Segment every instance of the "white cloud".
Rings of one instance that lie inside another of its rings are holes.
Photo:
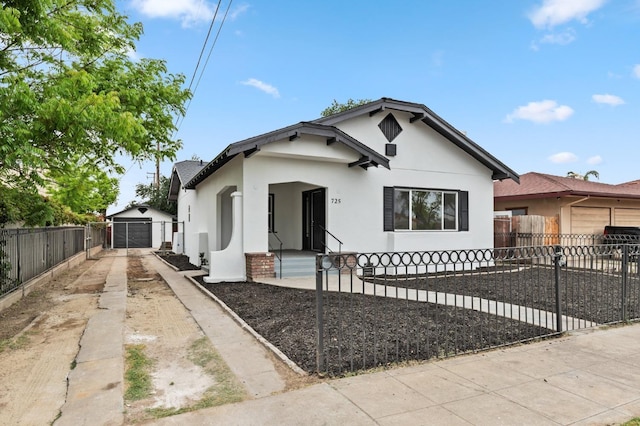
[[[607,0],[543,0],[542,4],[534,9],[528,16],[530,20],[536,28],[549,28],[575,20],[586,24],[588,14],[598,9],[604,5]]]
[[[602,157],[600,155],[596,155],[587,159],[587,164],[592,165],[597,165],[602,163],[603,161]]]
[[[531,46],[532,50],[537,51],[539,50],[539,44],[548,44],[563,45],[567,45],[575,41],[576,37],[575,32],[571,27],[559,33],[550,33],[545,35],[537,41],[532,42]]]
[[[236,19],[240,15],[244,13],[249,9],[249,5],[247,4],[242,4],[234,9],[234,10],[230,12],[229,17],[232,21]]]
[[[551,44],[565,45],[569,44],[574,41],[576,37],[575,32],[572,28],[570,28],[560,33],[552,34],[548,34],[540,39],[540,43]]]
[[[254,78],[251,78],[247,80],[240,83],[241,84],[254,87],[266,93],[271,95],[275,98],[279,98],[280,96],[279,92],[277,88],[267,83],[261,81]]]
[[[132,0],[131,4],[139,12],[151,18],[161,18],[176,19],[181,21],[183,27],[188,27],[201,22],[207,22],[211,20],[214,14],[213,10],[205,0],[182,0],[178,1],[172,0]]]
[[[633,74],[635,77],[640,79],[640,64],[636,64],[633,69]]]
[[[614,106],[625,104],[625,101],[621,98],[617,96],[608,94],[594,94],[592,97],[593,101],[600,104],[605,104],[609,105]]]
[[[574,110],[568,106],[564,105],[558,105],[556,101],[550,100],[545,100],[538,102],[530,102],[525,106],[521,106],[515,109],[512,113],[507,115],[504,122],[510,123],[516,120],[526,120],[538,123],[547,123],[555,121],[563,121],[567,119],[573,114]]]
[[[578,157],[574,154],[570,152],[559,152],[548,157],[549,160],[554,163],[562,164],[566,163],[570,163],[578,161]]]

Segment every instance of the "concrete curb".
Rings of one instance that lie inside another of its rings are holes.
[[[222,301],[206,289],[192,277],[183,275],[189,280],[206,296],[213,300],[243,329],[247,331],[267,349],[271,352],[288,366],[296,373],[301,376],[308,376],[309,374],[298,366],[276,347],[257,332]]]
[[[301,376],[307,376],[308,373],[302,369],[271,343],[257,332],[231,309],[221,300],[207,290],[191,276],[187,275],[189,273],[198,272],[196,270],[192,271],[179,271],[179,269],[167,262],[154,252],[154,256],[167,265],[182,275],[187,279],[192,282],[201,293],[213,300],[243,329],[247,331],[267,349],[271,352],[288,366],[296,373]]]

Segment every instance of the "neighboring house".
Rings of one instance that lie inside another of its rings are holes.
[[[173,168],[171,175],[168,199],[177,203],[177,221],[181,225],[173,239],[173,251],[179,254],[183,253],[189,256],[191,263],[198,265],[200,261],[199,256],[200,253],[206,253],[208,259],[208,242],[206,237],[206,233],[199,234],[196,222],[192,220],[192,210],[195,206],[195,190],[185,189],[185,184],[191,180],[196,174],[202,170],[206,163],[201,160],[188,160],[176,163]],[[193,242],[186,240],[194,238]]]
[[[210,253],[210,281],[236,281],[274,275],[272,252],[282,244],[284,249],[314,251],[391,252],[485,248],[493,245],[493,180],[509,179],[519,181],[516,173],[423,105],[385,98],[346,111],[310,122],[303,122],[231,144],[184,185],[185,190],[195,189],[194,197],[190,202],[194,234],[206,234]],[[186,245],[195,244],[199,238],[187,236]]]
[[[111,248],[146,248],[151,247],[160,249],[164,242],[172,241],[173,230],[175,221],[173,216],[165,212],[158,210],[147,205],[137,205],[106,217],[112,223],[111,236]]]
[[[602,234],[605,225],[632,226],[640,226],[640,180],[614,185],[573,178],[530,172],[520,176],[520,184],[507,180],[494,183],[494,207],[496,211],[511,211],[513,215],[525,215],[558,216],[560,234]]]

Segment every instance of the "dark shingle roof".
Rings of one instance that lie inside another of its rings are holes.
[[[334,115],[317,119],[311,122],[303,122],[231,144],[200,171],[188,182],[182,181],[185,188],[192,189],[201,182],[214,173],[237,155],[241,153],[248,157],[259,151],[261,146],[288,137],[293,140],[300,134],[308,134],[327,137],[327,141],[338,142],[357,152],[362,158],[348,166],[358,165],[364,168],[379,165],[389,168],[389,160],[361,142],[343,132],[333,125],[354,117],[366,114],[370,116],[387,109],[407,112],[413,114],[410,122],[420,121],[429,126],[448,140],[491,170],[493,179],[510,179],[517,182],[519,178],[518,174],[482,148],[461,132],[456,129],[424,105],[387,98],[377,100]]]
[[[168,198],[171,202],[177,200],[177,195],[181,187],[184,187],[186,183],[190,181],[196,175],[205,167],[206,163],[201,160],[187,160],[175,163],[173,169],[170,181],[170,186]]]

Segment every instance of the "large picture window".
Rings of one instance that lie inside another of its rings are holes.
[[[453,231],[468,230],[468,193],[464,191],[432,190],[427,189],[397,188],[386,187],[384,197],[384,216],[385,222],[384,231],[402,231],[449,230]]]

